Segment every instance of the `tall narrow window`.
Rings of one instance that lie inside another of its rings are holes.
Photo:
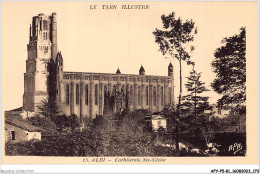
[[[15,131],[11,131],[11,140],[15,140]]]
[[[107,95],[107,86],[105,84],[104,89],[104,94]]]
[[[95,85],[95,105],[98,105],[98,87],[99,86]]]
[[[47,30],[47,21],[43,21],[43,30]]]
[[[169,104],[171,104],[172,103],[171,98],[171,88],[169,86]]]
[[[155,107],[156,105],[157,98],[156,95],[156,87],[153,87],[153,101]]]
[[[163,87],[161,87],[161,104],[163,107],[164,103],[164,98],[163,91]]]
[[[85,88],[85,104],[88,105],[88,100],[89,94],[88,89],[88,85],[86,85]]]
[[[150,104],[149,103],[149,94],[148,85],[146,88],[146,105]]]
[[[123,85],[121,89],[121,93],[124,94],[125,94],[124,85]]]
[[[134,96],[133,87],[131,84],[130,89],[130,101],[132,105],[134,101]]]
[[[48,46],[44,47],[44,52],[45,54],[48,53],[48,47],[46,47]]]
[[[138,86],[138,105],[141,105],[141,95],[140,86]]]
[[[69,85],[66,85],[66,104],[69,105]]]
[[[47,32],[43,32],[43,40],[47,40]]]
[[[114,84],[113,89],[113,93],[116,94],[116,86]]]
[[[76,88],[76,105],[79,105],[79,85],[77,83]]]

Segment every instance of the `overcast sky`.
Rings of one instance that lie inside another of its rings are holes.
[[[27,45],[29,41],[29,27],[33,17],[41,13],[51,15],[52,12],[56,12],[58,20],[58,48],[62,53],[64,61],[64,71],[90,72],[107,73],[115,73],[118,66],[123,74],[137,74],[142,63],[144,67],[147,75],[167,75],[167,68],[170,60],[165,58],[158,50],[159,46],[155,43],[155,39],[152,33],[156,28],[162,28],[161,17],[162,14],[168,14],[174,11],[177,17],[181,17],[183,20],[192,19],[198,28],[198,33],[195,37],[194,44],[196,48],[191,58],[196,64],[196,70],[202,73],[201,80],[206,82],[206,86],[210,89],[210,83],[214,80],[215,76],[212,70],[211,63],[214,58],[213,54],[215,49],[221,46],[221,41],[224,37],[228,37],[239,33],[239,30],[243,25],[250,29],[252,21],[257,20],[257,6],[252,2],[168,2],[165,3],[161,2],[121,2],[121,4],[115,2],[78,2],[74,3],[68,2],[2,2],[2,93],[4,109],[8,110],[22,106],[22,97],[24,89],[24,74],[26,70],[27,50]],[[122,4],[140,4],[149,5],[149,10],[121,10]],[[176,88],[174,96],[178,96],[179,76],[178,62],[173,60],[175,83]],[[215,92],[211,91],[206,95],[210,95],[210,103],[216,102],[219,97]],[[100,8],[105,4],[117,5],[117,10],[104,10]],[[183,77],[188,76],[191,67],[183,66],[184,72]],[[89,10],[90,4],[99,6],[97,10]]]

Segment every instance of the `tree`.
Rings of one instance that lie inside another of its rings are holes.
[[[177,117],[179,117],[182,94],[182,61],[186,61],[189,65],[191,63],[190,60],[190,53],[195,49],[194,46],[189,46],[188,43],[192,42],[194,39],[194,35],[197,34],[197,28],[195,27],[195,23],[191,20],[186,20],[184,23],[181,18],[176,19],[175,12],[173,12],[167,16],[163,15],[161,17],[163,25],[163,29],[161,30],[156,28],[156,29],[153,33],[155,37],[155,42],[159,44],[159,49],[162,53],[164,55],[170,56],[170,58],[175,58],[179,61],[180,71],[180,78],[179,76],[180,83],[179,100],[177,110],[178,115]],[[176,120],[177,125],[176,126],[176,143],[178,144],[178,118]],[[178,151],[178,145],[175,145],[177,146],[176,150]]]
[[[54,122],[49,119],[49,118],[37,115],[35,115],[35,116],[27,118],[26,120],[31,124],[35,126],[39,127],[45,130],[46,133],[51,134],[56,134],[57,132],[56,130],[57,128]]]
[[[199,117],[199,128],[205,140],[206,145],[208,145],[214,137],[216,131],[215,126],[216,122],[215,124],[214,120],[209,120],[209,117],[206,117],[203,115]]]
[[[78,116],[74,114],[72,114],[69,118],[70,122],[70,126],[73,132],[75,129],[76,128],[80,126],[80,122]]]
[[[217,48],[214,54],[215,58],[211,64],[216,74],[216,78],[211,85],[214,90],[218,93],[224,95],[218,101],[219,106],[226,108],[239,108],[243,107],[245,111],[246,93],[246,85],[245,87],[246,77],[246,31],[244,27],[242,27],[239,34],[228,38],[224,38],[221,43],[225,44],[219,48]]]
[[[38,106],[37,106],[39,110],[39,114],[40,114],[48,118],[55,123],[56,123],[57,116],[60,116],[61,113],[59,108],[55,101],[53,100],[48,100],[44,99],[43,101],[42,99],[42,104]]]
[[[193,65],[193,68],[190,74],[187,78],[188,80],[186,84],[185,85],[189,94],[185,96],[182,97],[181,111],[185,113],[193,114],[195,119],[196,119],[198,114],[205,112],[203,111],[210,108],[208,101],[208,98],[210,97],[202,96],[203,92],[210,91],[205,87],[205,83],[200,80],[201,74],[196,72]]]

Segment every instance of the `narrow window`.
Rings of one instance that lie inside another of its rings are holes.
[[[43,29],[46,30],[47,30],[47,21],[43,21]]]
[[[156,105],[156,100],[157,102],[156,93],[156,87],[154,87],[153,90],[153,101],[155,107]]]
[[[85,104],[88,105],[88,97],[89,95],[88,92],[89,94],[88,89],[88,85],[86,85],[85,88]]]
[[[148,85],[146,88],[146,105],[150,104],[149,103],[149,94]]]
[[[99,86],[95,85],[95,105],[98,105],[98,87]]]
[[[133,86],[131,84],[130,89],[130,101],[132,105],[134,100]]]
[[[107,95],[107,86],[105,84],[104,89],[104,95]]]
[[[11,140],[15,140],[15,131],[11,131]]]
[[[69,85],[67,85],[66,88],[66,104],[69,105]]]
[[[163,88],[162,86],[161,88],[161,103],[162,107],[164,104],[163,101],[164,103],[163,99],[164,101]]]
[[[77,83],[76,88],[76,105],[79,105],[79,85]]]
[[[138,105],[141,105],[141,97],[140,86],[138,86]]]
[[[116,94],[116,86],[114,84],[113,89],[113,93]]]
[[[123,85],[121,89],[121,93],[124,94],[125,94],[124,85]]]
[[[44,52],[45,54],[48,53],[48,47],[44,47]]]

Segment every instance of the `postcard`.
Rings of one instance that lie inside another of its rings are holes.
[[[193,2],[177,2],[172,1],[162,2],[147,1],[95,2],[4,2],[2,4],[2,135],[2,164],[9,164],[256,164],[258,159],[258,48],[258,2]]]

